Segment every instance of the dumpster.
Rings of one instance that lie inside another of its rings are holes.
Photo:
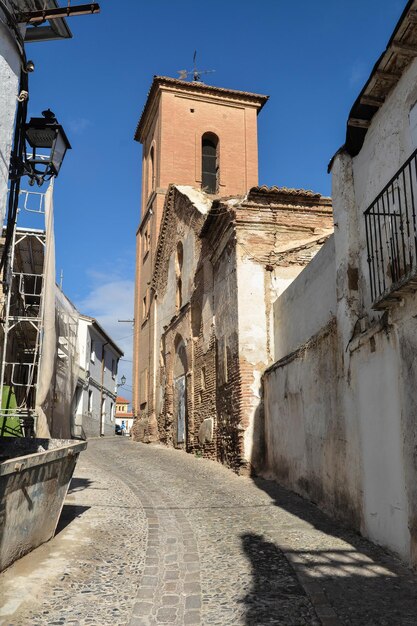
[[[17,438],[0,438],[0,571],[4,570],[16,560],[53,537],[79,454],[88,444],[84,441],[63,439]]]

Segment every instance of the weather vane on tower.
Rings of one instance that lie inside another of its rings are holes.
[[[202,74],[206,74],[215,72],[215,70],[198,70],[196,64],[196,58],[197,52],[195,49],[193,57],[193,70],[188,71],[186,70],[178,70],[180,80],[187,80],[187,76],[192,76],[192,81],[196,82],[200,82],[201,76]]]

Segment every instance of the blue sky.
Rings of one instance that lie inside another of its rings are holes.
[[[36,115],[49,106],[64,126],[72,145],[55,186],[55,221],[58,277],[62,268],[64,275],[64,291],[84,313],[96,316],[127,354],[122,370],[129,381],[123,393],[129,397],[132,330],[130,324],[117,324],[117,318],[133,318],[133,299],[135,236],[140,214],[140,186],[141,146],[133,140],[133,134],[154,74],[177,77],[180,69],[191,69],[194,49],[200,68],[217,70],[204,79],[209,84],[269,94],[271,98],[259,116],[259,184],[309,188],[330,195],[331,180],[326,171],[328,161],[343,142],[348,112],[388,39],[405,5],[405,0],[249,0],[213,0],[209,2],[185,0],[101,0],[101,15],[70,18],[69,24],[74,36],[72,40],[27,45],[27,55],[35,61],[36,70],[30,77],[29,115]]]

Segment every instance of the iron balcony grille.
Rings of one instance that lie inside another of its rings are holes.
[[[400,299],[403,293],[417,290],[417,234],[416,211],[417,189],[417,149],[409,158],[364,213],[365,217],[366,235],[371,295],[374,308],[385,308],[391,302]]]

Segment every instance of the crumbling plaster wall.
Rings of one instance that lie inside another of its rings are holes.
[[[213,296],[215,319],[216,353],[216,405],[218,425],[217,434],[218,457],[220,461],[236,471],[240,471],[242,463],[243,441],[243,431],[241,423],[241,375],[239,361],[239,344],[238,327],[236,241],[232,230],[227,228],[217,245],[215,253],[212,258],[213,268]]]
[[[206,434],[215,430],[216,411],[215,400],[216,367],[213,310],[213,274],[209,255],[199,234],[211,201],[202,193],[187,187],[178,187],[179,192],[174,193],[174,202],[165,225],[164,239],[160,253],[160,269],[156,278],[155,320],[155,387],[156,409],[160,440],[168,444],[177,446],[173,387],[176,358],[176,344],[179,338],[184,342],[187,362],[186,381],[186,442],[177,447],[185,447],[188,451],[201,450],[204,456],[216,458],[216,440]],[[178,268],[177,263],[177,246],[181,243],[183,259],[181,273],[181,308],[176,297]],[[200,427],[203,421],[212,419],[211,428],[206,428],[205,437],[200,438]]]
[[[257,458],[261,454],[260,445],[260,438],[262,434],[261,375],[272,358],[267,347],[270,343],[269,328],[269,318],[271,309],[270,292],[267,288],[266,271],[264,265],[256,262],[248,251],[248,248],[238,245],[236,251],[238,308],[239,328],[239,358],[242,373],[241,424],[240,428],[244,431],[243,455],[247,464],[257,465]],[[238,233],[239,240],[242,235]]]
[[[275,360],[279,360],[295,350],[301,345],[321,330],[336,313],[335,264],[335,258],[334,237],[332,235],[298,277],[276,300],[274,304],[274,315],[275,325],[274,330]]]
[[[337,367],[337,331],[335,318],[331,318],[327,325],[296,351],[268,369],[264,377],[265,425],[265,475],[278,481],[293,490],[307,497],[332,514],[347,521],[356,528],[360,528],[360,504],[357,497],[353,498],[349,488],[350,463],[345,426],[339,403]]]
[[[353,158],[341,151],[332,165],[335,233],[334,276],[333,281],[336,297],[336,317],[333,331],[326,335],[326,328],[308,338],[322,322],[321,302],[327,302],[328,284],[321,284],[318,265],[324,258],[326,247],[288,289],[276,304],[275,328],[278,362],[265,373],[266,471],[278,478],[291,488],[307,496],[375,541],[398,553],[403,559],[415,565],[417,561],[417,430],[415,418],[417,408],[416,379],[417,329],[416,322],[417,296],[411,293],[384,313],[372,310],[367,257],[364,212],[415,149],[410,128],[409,114],[417,99],[417,62],[413,61],[372,121],[359,154]],[[299,333],[286,329],[300,314]],[[320,272],[323,278],[331,271],[328,265]],[[304,342],[293,354],[289,354],[298,342]],[[312,297],[315,290],[317,295],[314,307]]]
[[[6,26],[6,20],[0,8],[0,112],[1,119],[0,128],[0,223],[3,224],[7,197],[9,165],[12,146],[13,131],[16,108],[19,83],[20,69],[20,58],[14,36]]]
[[[414,59],[373,119],[359,154],[352,159],[342,154],[338,156],[333,167],[333,190],[335,221],[342,221],[337,230],[336,248],[342,256],[347,248],[351,259],[355,256],[358,273],[358,295],[356,303],[349,289],[349,278],[346,272],[339,271],[339,324],[345,347],[349,345],[345,358],[348,383],[344,395],[350,411],[345,410],[346,420],[352,413],[356,418],[359,443],[363,506],[362,531],[374,540],[389,547],[414,564],[417,562],[416,547],[417,490],[416,485],[417,464],[415,455],[417,434],[415,419],[416,398],[414,376],[416,368],[414,348],[417,336],[415,319],[417,300],[414,295],[410,295],[384,315],[372,309],[367,258],[364,212],[415,149],[410,124],[410,112],[417,100],[417,63]],[[353,182],[353,189],[344,185],[349,177]]]

